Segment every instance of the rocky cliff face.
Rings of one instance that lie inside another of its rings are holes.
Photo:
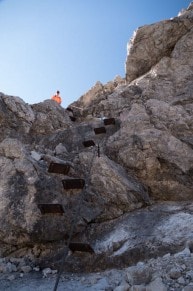
[[[183,247],[187,241],[191,239],[190,234],[192,230],[193,184],[193,84],[193,2],[186,10],[175,18],[139,28],[129,43],[126,64],[126,78],[118,77],[104,85],[99,82],[77,101],[65,109],[50,99],[38,104],[29,105],[19,98],[0,93],[0,163],[1,167],[0,192],[0,252],[2,256],[29,254],[45,264],[47,259],[55,263],[63,247],[74,225],[72,240],[91,243],[96,255],[77,256],[73,254],[69,255],[67,264],[70,269],[97,269],[128,264],[128,260],[133,263],[139,260]],[[50,165],[65,168],[64,174],[54,172]],[[66,186],[76,181],[80,186]],[[46,213],[50,208],[54,205],[51,213]],[[180,235],[172,230],[180,230]],[[58,211],[60,215],[52,213]]]

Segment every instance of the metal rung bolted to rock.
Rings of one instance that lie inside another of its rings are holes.
[[[64,189],[83,189],[85,184],[85,180],[83,179],[79,179],[73,178],[75,179],[68,179],[62,180],[63,185]]]
[[[70,165],[60,163],[52,162],[51,162],[48,169],[48,172],[53,173],[57,173],[67,175],[70,169]]]
[[[99,134],[106,133],[106,128],[104,127],[100,127],[98,128],[94,128],[94,130],[95,134]]]
[[[63,208],[61,204],[38,204],[38,208],[39,208],[42,214],[58,214],[62,215],[64,212]]]
[[[86,148],[87,147],[95,146],[95,144],[93,140],[86,140],[88,141],[84,141],[83,144]]]
[[[75,122],[76,120],[76,118],[72,116],[69,116],[71,120],[71,121]]]
[[[104,121],[104,125],[108,125],[115,124],[115,119],[113,118],[106,118],[102,121]]]
[[[77,251],[81,252],[85,252],[94,253],[94,251],[90,244],[86,243],[72,242],[69,245],[69,249],[73,252]]]

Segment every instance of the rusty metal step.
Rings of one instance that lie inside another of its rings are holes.
[[[70,165],[60,163],[52,162],[51,162],[48,169],[48,172],[53,173],[57,173],[67,175],[70,169]]]
[[[115,118],[106,118],[102,121],[104,121],[104,125],[108,125],[115,124]]]
[[[61,204],[38,204],[38,208],[39,208],[42,214],[58,214],[62,215],[64,212],[63,208]]]
[[[75,179],[66,179],[62,180],[63,185],[64,189],[83,189],[85,184],[85,180],[83,179],[79,179],[73,178]]]
[[[106,133],[106,128],[104,127],[100,127],[98,128],[94,128],[94,130],[95,134],[99,134]]]
[[[93,140],[86,140],[88,141],[84,141],[83,144],[86,148],[87,147],[95,146],[95,144]]]
[[[77,251],[81,252],[85,252],[94,253],[94,251],[90,244],[86,243],[75,242],[71,242],[69,245],[69,249],[73,252]]]

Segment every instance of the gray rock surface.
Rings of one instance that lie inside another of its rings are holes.
[[[124,269],[113,269],[102,272],[89,273],[77,273],[75,274],[63,272],[57,290],[66,290],[97,291],[102,290],[125,291],[165,291],[169,290],[178,291],[191,291],[193,288],[192,276],[193,258],[192,254],[188,256],[177,253],[172,254],[168,253],[168,254],[157,258],[153,258]],[[36,290],[40,291],[53,290],[56,281],[57,271],[51,268],[40,269],[39,267],[33,267],[33,271],[30,271],[30,273],[21,271],[20,266],[22,262],[11,257],[10,260],[4,259],[0,264],[0,278],[1,282],[0,286],[0,290],[16,291],[18,290],[29,291]],[[14,262],[15,267],[2,272],[3,268],[10,265],[10,261]],[[175,270],[180,274],[175,278],[170,278],[170,274]],[[24,268],[30,267],[29,260],[28,265]]]
[[[108,283],[109,276],[93,277],[95,289],[73,282],[73,287],[82,290],[98,290],[106,288],[113,290],[182,290],[191,290],[193,281],[192,264],[193,239],[192,235],[193,183],[193,104],[192,100],[193,92],[192,80],[193,76],[193,1],[187,9],[179,13],[177,17],[139,28],[129,43],[126,61],[126,78],[117,77],[106,84],[98,82],[78,100],[65,109],[51,100],[32,105],[27,104],[20,98],[0,93],[0,221],[0,274],[9,274],[6,278],[2,276],[4,289],[18,279],[18,271],[24,277],[33,270],[45,270],[45,277],[56,276],[51,270],[59,269],[64,249],[72,230],[72,240],[90,244],[95,253],[69,252],[65,264],[66,272],[95,272],[112,268],[127,268],[125,282],[118,271],[112,284]],[[64,212],[62,215],[41,213],[40,204],[60,204]],[[82,189],[64,189],[68,179],[83,179],[86,186]],[[51,163],[69,166],[69,172],[64,174],[49,171]],[[84,141],[94,141],[94,147],[84,147]],[[107,118],[114,118],[114,123],[104,124]],[[104,132],[100,134],[95,133],[100,127]],[[32,282],[33,290],[38,286]],[[25,290],[25,284],[19,290]]]
[[[169,20],[165,20],[151,25],[147,25],[139,28],[134,33],[133,37],[128,44],[127,51],[128,56],[126,62],[126,80],[129,82],[145,74],[164,57],[169,57],[179,40],[189,33],[193,27],[192,19],[193,15],[192,13],[192,9],[190,6],[191,10],[187,10],[184,14]]]

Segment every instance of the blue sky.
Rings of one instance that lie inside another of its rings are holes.
[[[56,90],[60,90],[62,99],[62,106],[66,107],[85,93],[98,81],[105,83],[114,79],[116,75],[125,76],[126,47],[134,31],[141,26],[177,16],[178,12],[183,8],[187,8],[191,1],[186,0],[99,0],[0,0],[0,92],[10,95],[21,97],[26,103],[33,104],[38,103],[50,98]]]

